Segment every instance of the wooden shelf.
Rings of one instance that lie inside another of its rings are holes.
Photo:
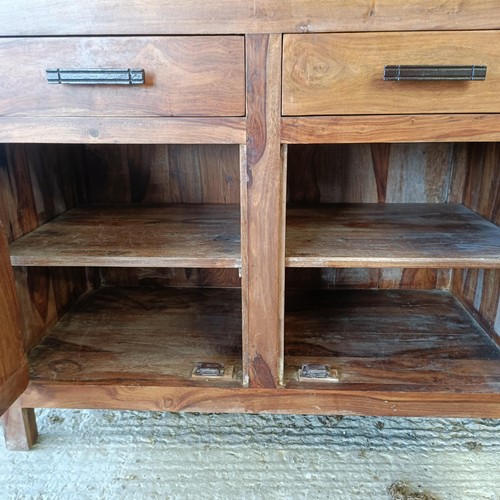
[[[286,267],[431,267],[438,268],[461,267],[479,267],[484,268],[500,266],[500,228],[460,204],[332,204],[301,208],[289,208],[287,212]]]
[[[72,209],[16,241],[10,246],[11,262],[13,266],[102,266],[125,267],[129,266],[166,267],[201,267],[234,268],[241,266],[240,247],[240,218],[238,205],[184,204],[180,205],[149,205],[93,206]]]
[[[285,320],[285,359],[287,386],[295,388],[309,386],[339,390],[394,391],[407,392],[500,393],[500,349],[451,294],[445,291],[380,290],[294,291],[287,294]],[[340,373],[339,382],[298,381],[297,370],[305,363],[328,364]]]
[[[220,387],[241,386],[241,348],[242,342],[241,305],[241,293],[239,289],[209,289],[163,288],[145,289],[137,287],[121,288],[106,287],[87,294],[52,330],[42,343],[31,352],[29,358],[32,384],[100,384],[109,385],[118,384],[158,386],[213,385]],[[191,376],[196,362],[216,362],[224,364],[231,376],[207,379]]]

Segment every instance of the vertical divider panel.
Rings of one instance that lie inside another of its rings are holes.
[[[248,386],[272,388],[280,385],[282,380],[284,295],[284,243],[285,206],[284,189],[285,176],[282,168],[280,148],[281,82],[281,58],[282,36],[278,34],[266,35],[247,35],[246,40],[247,116],[247,165],[243,180],[246,184],[242,198],[242,205],[246,205],[246,226],[241,230],[246,231],[245,247],[242,251],[242,257],[246,264],[244,273],[246,286],[246,328],[248,332],[245,355],[248,359]]]

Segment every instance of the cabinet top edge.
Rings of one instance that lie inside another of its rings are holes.
[[[127,35],[156,35],[195,34],[340,32],[359,31],[395,31],[500,29],[500,11],[497,0],[452,0],[445,2],[433,0],[422,0],[409,3],[405,0],[359,0],[355,2],[351,0],[239,0],[183,0],[150,0],[146,2],[139,0],[88,0],[84,2],[69,2],[65,0],[18,0],[14,2],[0,2],[0,36]]]

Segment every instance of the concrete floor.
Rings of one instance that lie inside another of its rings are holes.
[[[287,416],[168,414],[144,412],[37,410],[40,437],[32,452],[8,452],[0,440],[0,499],[261,499],[339,499],[500,500],[500,420],[434,419]]]

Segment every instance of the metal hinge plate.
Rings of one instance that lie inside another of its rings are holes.
[[[225,366],[224,364],[215,362],[199,362],[195,364],[192,373],[192,377],[196,378],[211,379],[231,379],[233,374],[233,366]]]
[[[299,381],[308,381],[331,382],[339,382],[339,373],[337,369],[332,369],[329,365],[323,364],[304,364],[298,371],[298,377]]]

